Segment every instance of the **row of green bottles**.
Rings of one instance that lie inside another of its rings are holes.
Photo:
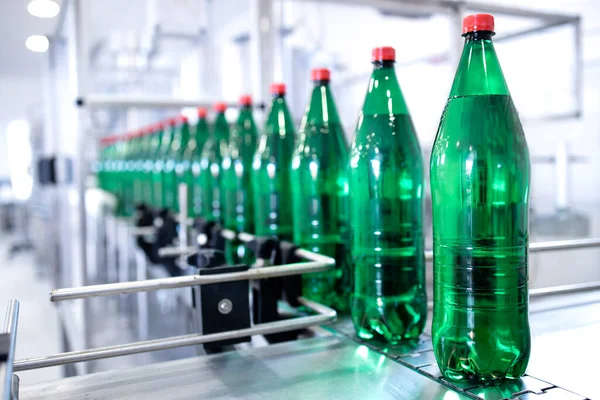
[[[179,204],[177,193],[178,183],[186,182],[190,186],[195,182],[190,173],[193,160],[199,165],[200,153],[198,149],[207,138],[207,125],[205,116],[200,115],[196,127],[191,127],[183,115],[142,129],[135,133],[105,138],[101,141],[102,148],[99,161],[96,168],[100,187],[116,196],[118,200],[117,215],[132,216],[136,206],[144,204],[156,209],[167,208],[177,212]],[[189,207],[190,215],[193,216],[193,207]],[[190,200],[193,194],[189,194]]]
[[[258,140],[249,101],[245,101],[231,136],[221,103],[216,106],[217,118],[198,159],[186,152],[191,146],[197,150],[199,141],[189,140],[185,151],[179,151],[174,165],[182,165],[180,181],[191,182],[190,207],[193,215],[220,222],[228,228],[293,241],[299,246],[337,258],[335,271],[303,277],[303,295],[345,311],[349,306],[358,337],[391,343],[416,340],[423,331],[427,314],[423,229],[424,166],[420,146],[394,70],[395,50],[387,47],[374,49],[372,59],[374,67],[349,154],[329,84],[328,70],[313,70],[314,85],[297,138],[285,98],[285,85],[275,83],[271,88],[273,99],[262,134]],[[529,157],[523,131],[500,68],[492,42],[494,17],[480,14],[464,19],[465,46],[446,108],[442,116],[431,159],[434,244],[434,306],[432,335],[435,355],[443,375],[454,380],[517,378],[523,374],[531,351],[527,315],[527,276]],[[153,177],[164,169],[168,149],[186,137],[170,124],[152,140],[159,144],[154,157]],[[108,144],[102,154],[110,164],[127,171],[131,168],[128,148],[145,148],[135,139],[127,146],[120,142]],[[246,260],[245,248],[236,242],[228,247],[228,258],[237,262]],[[162,190],[151,198],[155,206],[169,207]],[[110,172],[102,171],[101,183],[106,186]],[[131,195],[117,185],[114,189],[136,198],[136,189]],[[126,184],[133,178],[125,174],[121,182]]]

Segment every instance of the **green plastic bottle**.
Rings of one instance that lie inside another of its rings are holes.
[[[159,140],[154,159],[154,163],[152,175],[153,179],[153,200],[154,206],[157,210],[165,208],[166,205],[165,200],[163,180],[163,173],[165,161],[165,156],[170,146],[172,138],[172,130],[168,123],[164,122],[160,122],[159,125],[160,132],[159,133]]]
[[[122,216],[129,217],[134,214],[134,207],[136,192],[136,181],[135,160],[137,152],[137,136],[135,132],[130,132],[123,136],[121,152],[122,166],[121,172],[122,174],[122,182],[121,186],[122,194]]]
[[[227,153],[222,162],[223,176],[222,186],[225,205],[223,223],[224,227],[239,232],[254,233],[254,210],[251,181],[252,165],[252,160],[257,148],[258,134],[252,111],[252,98],[247,95],[240,97],[240,112],[231,136]],[[249,251],[242,243],[227,241],[226,246],[226,254],[228,262],[232,264],[248,263],[252,261]]]
[[[424,241],[422,227],[423,201],[423,161],[418,139],[394,70],[395,50],[389,46],[373,49],[372,58],[374,68],[351,148],[350,163],[351,248],[354,272],[352,303],[352,319],[358,336],[363,339],[383,341],[389,343],[417,339],[424,329],[427,311],[425,283]]]
[[[173,139],[169,151],[165,165],[165,188],[167,203],[167,207],[175,213],[179,213],[178,184],[179,181],[177,168],[181,168],[181,164],[183,160],[183,154],[186,150],[189,139],[189,126],[187,118],[182,115],[172,119],[173,129]]]
[[[143,204],[149,207],[152,207],[152,169],[154,162],[155,145],[157,137],[156,125],[149,125],[144,130],[144,136],[145,148],[142,159],[141,177],[142,181],[142,196]]]
[[[132,150],[131,158],[132,162],[132,167],[133,205],[133,209],[143,204],[143,168],[144,164],[143,159],[146,148],[145,136],[145,131],[143,128],[133,133],[133,137],[131,140],[134,147]]]
[[[106,147],[104,152],[105,156],[103,165],[102,170],[103,175],[102,184],[102,188],[108,192],[116,196],[117,194],[116,184],[117,180],[116,171],[116,141],[117,141],[115,136],[110,136],[102,139]]]
[[[291,182],[293,205],[293,231],[294,243],[301,247],[336,259],[336,269],[324,273],[303,275],[303,296],[332,307],[341,312],[349,311],[350,281],[349,233],[348,174],[348,150],[344,133],[330,87],[330,71],[326,69],[312,69],[311,74],[313,89],[300,128],[292,162]]]
[[[111,144],[110,137],[101,138],[99,142],[98,161],[96,169],[97,183],[98,188],[108,192],[109,190],[109,163],[111,151]]]
[[[216,103],[213,108],[217,113],[211,134],[205,143],[202,152],[200,163],[199,186],[200,184],[200,206],[201,216],[207,221],[215,221],[221,223],[224,205],[221,195],[221,188],[222,174],[221,167],[222,161],[226,154],[229,140],[229,126],[225,116],[225,112],[227,107],[225,103]]]
[[[201,161],[202,151],[204,146],[210,135],[207,119],[207,110],[204,108],[198,108],[198,119],[193,137],[195,138],[195,149],[190,149],[190,170],[187,174],[188,190],[188,216],[195,219],[202,216],[201,210],[202,200],[202,188],[200,184]]]
[[[494,18],[487,13],[467,16],[463,23],[464,48],[448,101],[441,119],[431,158],[431,186],[433,209],[434,262],[434,306],[432,332],[434,351],[441,372],[449,379],[487,381],[506,378],[514,379],[524,375],[530,353],[530,333],[528,321],[528,204],[530,173],[529,153],[521,124],[502,73],[492,41],[494,33]]]
[[[187,128],[187,122],[184,116],[179,116],[168,119],[172,134],[169,146],[164,155],[164,165],[162,175],[164,203],[165,208],[174,212],[178,212],[177,197],[177,190],[176,167],[179,156],[189,137],[189,131]]]
[[[294,124],[285,100],[286,86],[281,83],[271,84],[270,91],[273,98],[264,129],[260,137],[259,144],[253,159],[252,179],[255,215],[255,233],[260,236],[274,236],[284,240],[292,240],[292,210],[290,177],[291,161],[294,149],[295,135]]]
[[[206,137],[206,132],[198,129],[202,119],[205,126],[206,124],[206,109],[202,108],[198,110],[198,123],[195,127],[188,124],[188,138],[187,143],[180,156],[176,167],[177,183],[187,185],[187,218],[194,218],[199,216],[194,213],[194,197],[195,189],[193,173],[193,167],[199,170],[201,151],[199,144],[203,143],[202,137]]]

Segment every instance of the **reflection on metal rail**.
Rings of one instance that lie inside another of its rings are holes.
[[[56,354],[50,356],[20,360],[14,361],[14,371],[22,371],[62,365],[94,360],[169,349],[202,344],[217,341],[255,335],[264,335],[301,329],[316,325],[326,324],[336,321],[337,315],[334,310],[321,304],[299,297],[299,302],[304,306],[319,314],[318,315],[294,318],[281,321],[258,324],[250,328],[204,335],[194,334],[174,337],[99,348],[93,349]]]
[[[265,268],[253,268],[243,272],[237,272],[209,275],[198,275],[186,276],[109,284],[85,286],[76,288],[57,289],[52,291],[49,300],[54,302],[100,296],[123,294],[174,288],[187,287],[231,281],[261,279],[327,271],[335,266],[335,259],[302,249],[297,249],[296,256],[309,261],[269,267]]]
[[[538,297],[550,295],[574,293],[600,289],[600,281],[594,281],[596,282],[591,282],[574,284],[557,286],[542,288],[533,289],[529,290],[530,297]]]
[[[600,247],[600,238],[588,238],[582,239],[563,240],[546,242],[530,243],[528,252],[533,253],[562,250],[577,249]],[[425,251],[425,257],[426,261],[433,261],[433,251]]]
[[[5,358],[0,363],[0,392],[2,400],[8,400],[12,399],[13,365],[16,341],[16,334],[18,322],[19,306],[19,301],[12,299],[8,303],[3,329],[0,333],[0,337],[2,340],[2,347],[0,351]]]

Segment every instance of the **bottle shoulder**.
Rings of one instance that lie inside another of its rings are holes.
[[[472,96],[461,98],[451,98],[444,109],[432,151],[432,158],[441,157],[477,158],[482,155],[493,154],[494,158],[507,160],[512,158],[521,159],[528,162],[529,156],[525,134],[517,112],[509,96],[495,96]]]

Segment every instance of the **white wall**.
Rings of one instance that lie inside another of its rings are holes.
[[[578,15],[583,17],[584,87],[583,117],[578,119],[540,121],[539,117],[550,114],[565,113],[574,109],[572,77],[574,58],[572,28],[565,27],[500,43],[496,46],[509,87],[522,118],[532,156],[552,156],[558,141],[566,140],[571,154],[584,157],[586,162],[572,165],[570,171],[570,205],[576,208],[583,208],[600,203],[600,128],[600,2],[585,0],[556,0],[552,1],[532,0],[487,0],[493,4],[551,12]],[[389,44],[397,49],[397,73],[424,150],[430,148],[433,142],[439,119],[449,91],[455,69],[447,59],[435,59],[407,64],[407,61],[443,54],[450,46],[450,26],[447,17],[440,15],[415,19],[384,16],[372,8],[299,2],[286,9],[286,23],[296,29],[289,42],[313,52],[317,64],[322,54],[333,54],[339,68],[332,78],[336,99],[349,134],[351,134],[356,120],[356,113],[362,104],[370,70],[370,48]],[[553,211],[555,203],[556,175],[554,165],[533,163],[532,200],[537,210],[545,213]],[[538,25],[538,21],[497,14],[496,21],[498,36]],[[349,79],[354,83],[336,87],[336,83]]]
[[[10,121],[16,119],[27,119],[35,107],[41,107],[42,95],[42,86],[40,76],[26,76],[0,75],[0,178],[9,178],[8,152],[5,134],[6,128]]]

